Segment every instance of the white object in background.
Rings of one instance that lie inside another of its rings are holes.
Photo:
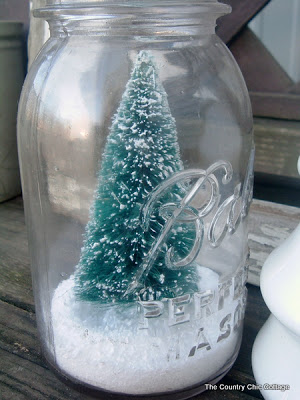
[[[22,23],[7,21],[0,21],[0,203],[18,195],[21,193],[21,186],[17,152],[16,125],[18,98],[20,94],[24,77],[24,72],[22,46]]]
[[[28,70],[44,43],[46,42],[50,35],[48,23],[42,19],[33,17],[32,12],[35,8],[40,8],[46,5],[46,0],[30,0],[30,24],[28,40]]]
[[[48,23],[41,18],[35,18],[33,15],[33,10],[47,6],[55,5],[60,4],[66,4],[87,3],[91,3],[99,0],[30,0],[30,24],[28,42],[28,70],[31,65],[39,52],[41,48],[48,39],[50,37],[50,33]]]
[[[266,400],[298,400],[300,396],[300,379],[299,375],[300,367],[300,224],[287,240],[269,255],[262,269],[260,286],[263,297],[272,314],[259,332],[254,344],[252,354],[252,367],[257,384],[264,385],[279,385],[271,390],[266,386],[261,391]],[[290,385],[288,389],[280,385]],[[300,167],[300,163],[298,160],[298,171]]]
[[[299,48],[300,26],[300,0],[290,0],[286,1],[278,0],[273,0],[250,22],[249,26],[275,58],[281,66],[295,83],[299,82],[300,78],[300,55]]]

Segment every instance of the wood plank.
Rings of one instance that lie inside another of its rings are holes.
[[[249,91],[258,92],[287,92],[295,84],[292,80],[260,40],[249,28],[245,28],[231,44],[230,46],[230,50],[238,63],[246,82]]]
[[[37,399],[48,398],[57,400],[72,399],[90,399],[90,397],[80,394],[76,391],[71,389],[59,380],[48,367],[41,355],[35,323],[35,316],[31,313],[9,304],[0,301],[0,383],[2,399],[8,400],[15,399]]]
[[[254,200],[251,206],[249,222],[249,243],[250,253],[248,282],[259,286],[259,278],[262,266],[269,254],[285,240],[292,232],[300,222],[300,210],[299,208],[282,205],[269,202]]]
[[[41,361],[41,353],[38,344],[38,339],[36,329],[36,325],[35,314],[24,310],[5,302],[0,301],[0,347],[4,350],[10,352],[37,364],[44,365]]]
[[[298,94],[258,92],[250,92],[250,97],[252,105],[253,114],[258,117],[266,117],[282,119],[295,120],[300,121],[300,97]]]
[[[299,175],[297,169],[297,161],[300,154],[300,122],[292,121],[285,121],[271,120],[260,118],[256,118],[254,121],[254,139],[256,148],[255,167],[255,172],[265,173],[282,176],[293,177],[299,179]]]
[[[19,306],[20,307],[32,311],[34,310],[34,303],[32,289],[28,248],[27,235],[25,227],[24,215],[22,197],[17,198],[0,205],[0,269],[1,273],[0,288],[0,299]]]
[[[221,39],[226,43],[228,43],[240,32],[242,28],[246,26],[251,19],[262,9],[271,1],[269,0],[222,0],[222,2],[231,5],[232,9],[232,13],[218,20],[216,32]]]
[[[34,399],[38,400],[43,399],[63,400],[72,399],[77,400],[90,398],[70,389],[56,378],[54,374],[45,366],[38,365],[16,355],[0,349],[1,364],[0,367],[0,379],[1,391],[4,386],[5,390],[1,398],[5,400],[18,399]]]
[[[300,82],[298,82],[290,89],[290,93],[299,94],[300,94]]]

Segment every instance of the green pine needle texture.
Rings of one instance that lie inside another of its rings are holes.
[[[171,114],[165,90],[160,82],[152,55],[145,50],[138,54],[134,67],[117,111],[114,117],[102,158],[98,186],[96,190],[79,262],[75,272],[75,293],[78,299],[86,301],[96,301],[104,303],[120,303],[138,300],[156,300],[173,297],[198,291],[198,279],[197,268],[192,265],[177,270],[166,268],[165,255],[168,248],[173,247],[174,257],[178,260],[186,256],[193,246],[195,234],[191,224],[176,222],[169,233],[154,263],[135,291],[127,293],[127,289],[133,281],[142,263],[160,234],[166,222],[166,217],[160,216],[159,209],[165,203],[179,203],[186,193],[183,186],[175,185],[156,202],[156,206],[151,214],[147,231],[142,223],[141,210],[153,190],[161,183],[183,168],[178,145],[175,121]]]

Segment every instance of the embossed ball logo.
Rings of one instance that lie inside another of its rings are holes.
[[[233,172],[231,164],[226,161],[218,161],[206,170],[194,169],[181,171],[164,181],[154,190],[150,194],[148,199],[142,209],[142,222],[144,229],[148,231],[150,218],[156,204],[162,196],[176,185],[182,185],[186,191],[186,195],[177,203],[169,203],[160,205],[159,214],[167,221],[140,267],[133,281],[129,286],[125,294],[130,294],[143,285],[143,283],[168,237],[168,235],[174,224],[180,222],[193,225],[195,232],[195,238],[194,243],[188,255],[179,260],[173,260],[174,250],[170,246],[165,254],[165,264],[167,268],[177,270],[190,265],[197,257],[200,252],[205,232],[203,219],[212,213],[213,215],[206,233],[209,244],[213,247],[218,247],[227,234],[234,234],[242,220],[247,215],[252,197],[253,175],[252,170],[254,158],[254,150],[250,158],[245,181],[243,188],[239,182],[235,187],[233,193],[220,203],[220,189],[222,185],[226,185],[232,180]],[[191,204],[199,192],[204,189],[208,194],[208,200],[200,208],[196,208]],[[223,172],[222,178],[216,176],[217,171]]]

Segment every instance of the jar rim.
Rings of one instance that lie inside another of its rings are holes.
[[[103,10],[117,10],[118,14],[127,14],[127,13],[154,9],[159,10],[165,10],[168,8],[172,8],[172,12],[183,13],[186,9],[188,13],[190,8],[196,8],[198,12],[205,14],[208,13],[215,15],[217,18],[223,15],[230,13],[232,9],[230,5],[218,2],[218,0],[188,0],[184,3],[180,0],[103,0],[83,2],[82,0],[73,0],[66,4],[50,4],[44,7],[33,10],[33,15],[38,18],[51,19],[68,19],[73,17],[84,18],[94,18],[100,17],[104,14],[108,14]]]

